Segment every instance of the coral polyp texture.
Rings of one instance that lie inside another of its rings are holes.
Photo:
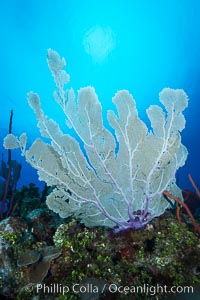
[[[77,96],[72,88],[66,89],[66,86],[69,82],[69,76],[65,70],[65,61],[56,51],[48,49],[48,64],[56,84],[56,90],[54,94],[55,101],[60,105],[64,113],[68,130],[64,133],[56,122],[45,115],[42,109],[39,96],[31,91],[28,95],[28,102],[36,115],[40,132],[42,138],[35,140],[30,148],[26,148],[27,137],[24,132],[19,138],[11,134],[7,135],[4,140],[4,146],[9,149],[20,148],[28,163],[37,170],[40,180],[44,181],[53,188],[46,201],[49,208],[64,218],[72,216],[78,219],[88,227],[99,226],[113,227],[116,232],[130,228],[138,229],[143,227],[154,218],[164,213],[169,204],[163,195],[164,189],[181,198],[181,190],[177,187],[175,178],[176,170],[183,166],[187,157],[187,149],[181,142],[180,132],[185,128],[185,119],[182,113],[189,103],[186,93],[180,89],[164,88],[159,95],[161,106],[152,105],[146,110],[152,128],[147,128],[146,124],[139,118],[135,101],[129,91],[121,90],[116,93],[112,100],[116,107],[117,113],[111,110],[107,111],[107,120],[113,131],[103,126],[102,107],[93,87],[86,87],[79,90]],[[73,136],[69,134],[69,128],[73,129]]]

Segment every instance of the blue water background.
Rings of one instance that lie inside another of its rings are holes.
[[[13,133],[19,136],[22,132],[26,131],[29,138],[29,145],[39,134],[35,117],[27,102],[26,95],[31,90],[40,94],[42,106],[48,116],[56,119],[64,128],[64,117],[60,109],[55,103],[52,96],[54,88],[54,84],[46,62],[47,48],[53,48],[66,58],[68,71],[71,77],[70,86],[77,90],[81,87],[90,85],[94,86],[103,107],[104,119],[106,119],[106,110],[113,109],[112,98],[117,90],[128,89],[133,95],[136,101],[140,117],[146,122],[146,109],[151,104],[158,104],[158,93],[163,87],[183,88],[189,96],[189,106],[185,113],[187,124],[182,136],[183,143],[188,148],[189,154],[186,165],[178,173],[178,182],[181,188],[191,188],[186,174],[191,173],[196,182],[200,187],[200,110],[199,106],[200,96],[200,1],[196,0],[142,0],[92,0],[6,0],[0,2],[0,108],[1,112],[0,121],[0,151],[6,159],[6,152],[3,148],[3,137],[7,134],[10,110],[14,109],[13,126]],[[26,164],[18,151],[12,151],[12,157],[23,164],[22,172],[19,186],[26,185],[31,181],[38,184],[36,171]]]

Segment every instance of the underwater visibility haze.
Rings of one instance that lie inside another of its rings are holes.
[[[70,83],[76,93],[81,87],[90,86],[94,87],[102,106],[105,126],[109,126],[106,120],[106,110],[115,109],[112,103],[112,98],[118,90],[125,89],[131,93],[136,101],[139,116],[150,127],[146,112],[147,108],[152,104],[159,104],[158,95],[161,90],[166,87],[183,89],[189,97],[189,105],[185,112],[186,126],[182,133],[182,142],[187,148],[189,153],[185,166],[181,168],[177,174],[177,184],[183,189],[191,189],[191,185],[187,177],[190,172],[196,183],[200,184],[199,161],[200,145],[198,138],[200,128],[199,115],[199,97],[200,93],[199,80],[200,62],[199,58],[200,48],[200,22],[198,13],[200,6],[199,1],[192,0],[162,1],[103,1],[80,0],[40,1],[9,0],[1,2],[0,19],[1,49],[1,68],[0,72],[1,80],[0,92],[1,106],[1,150],[6,161],[7,152],[3,147],[3,139],[8,132],[8,126],[11,108],[14,112],[12,133],[19,136],[23,132],[27,132],[29,138],[28,142],[29,146],[39,134],[34,115],[27,102],[27,92],[32,91],[39,93],[46,114],[54,119],[66,130],[63,115],[61,109],[55,105],[52,94],[54,87],[54,82],[49,72],[46,61],[48,47],[54,49],[67,61],[67,70],[70,75]],[[24,159],[18,151],[12,151],[12,157],[22,164],[21,176],[19,182],[19,186],[33,182],[40,185],[35,170],[25,163]]]
[[[134,299],[189,299],[199,299],[200,265],[200,171],[200,144],[199,140],[200,124],[199,116],[200,112],[200,0],[8,0],[0,2],[0,108],[0,149],[1,153],[0,186],[0,294],[8,299],[104,299]],[[60,290],[47,292],[55,283]],[[92,286],[96,289],[91,291],[81,292]],[[135,288],[142,286],[138,294]],[[163,292],[162,287],[169,289]]]

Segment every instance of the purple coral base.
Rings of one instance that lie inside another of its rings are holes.
[[[114,219],[110,216],[107,215],[108,218],[116,223],[116,225],[113,230],[115,234],[116,233],[119,233],[117,232],[124,231],[130,229],[136,230],[144,228],[152,219],[156,217],[156,215],[151,215],[148,213],[150,198],[148,197],[146,197],[146,206],[144,210],[137,212],[133,213],[131,209],[131,208],[130,204],[128,208],[129,216],[129,220],[125,221],[120,221],[116,219]]]
[[[130,220],[122,222],[118,222],[117,226],[115,226],[113,230],[115,234],[116,233],[119,233],[117,232],[128,230],[128,229],[137,230],[144,228],[155,216],[151,216],[143,217],[143,213],[141,216],[137,216],[133,219],[130,222]]]

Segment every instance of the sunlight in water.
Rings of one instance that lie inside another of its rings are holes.
[[[100,63],[104,61],[112,51],[115,47],[115,37],[111,28],[109,27],[93,26],[95,27],[92,27],[85,33],[83,43],[84,48],[86,52],[86,53],[90,55],[95,63]]]

